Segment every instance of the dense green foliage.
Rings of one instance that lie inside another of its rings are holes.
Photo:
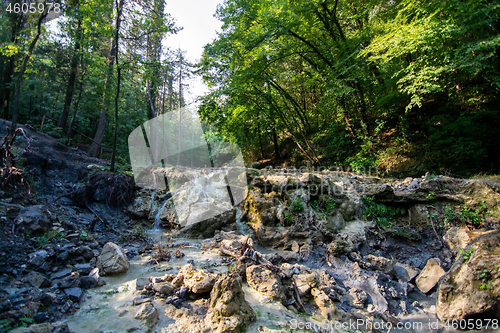
[[[376,165],[388,171],[404,171],[423,172],[427,168],[437,172],[444,167],[457,175],[479,172],[499,172],[499,157],[498,142],[500,74],[499,48],[500,44],[500,3],[489,0],[385,1],[297,0],[228,0],[218,10],[217,15],[224,22],[222,34],[207,46],[199,69],[212,90],[204,99],[199,113],[216,126],[221,133],[244,146],[248,155],[256,159],[272,157],[294,159],[299,163],[308,160],[316,164],[361,167]],[[286,149],[292,142],[295,149]]]
[[[197,70],[211,89],[203,98],[198,113],[218,130],[212,136],[237,143],[244,149],[248,161],[274,158],[277,162],[308,163],[357,169],[375,166],[388,172],[436,173],[446,171],[453,174],[498,173],[500,165],[499,135],[500,75],[500,3],[490,0],[439,0],[435,1],[389,0],[259,0],[226,0],[215,13],[223,23],[223,31],[206,48]],[[117,137],[117,165],[127,165],[127,136],[137,125],[162,113],[183,105],[182,86],[190,71],[182,52],[163,49],[161,40],[178,30],[166,9],[164,0],[144,1],[117,0],[111,1],[82,0],[61,5],[63,18],[59,20],[59,29],[48,29],[45,23],[38,29],[43,13],[9,13],[3,10],[0,16],[0,112],[3,117],[38,127],[45,113],[57,121],[45,120],[44,131],[72,144],[79,142],[78,133],[68,131],[69,126],[104,145],[105,157],[109,157],[115,133]],[[95,145],[89,150],[92,155],[100,154]],[[92,143],[84,137],[79,145]]]
[[[186,77],[190,70],[181,50],[172,50],[162,47],[161,41],[167,36],[178,31],[173,19],[166,12],[165,2],[161,0],[149,1],[112,1],[81,0],[70,4],[61,3],[62,15],[57,22],[43,23],[40,38],[36,44],[21,82],[20,93],[19,123],[28,123],[39,130],[43,115],[50,116],[56,120],[45,119],[43,131],[65,142],[75,145],[79,142],[81,148],[89,148],[91,141],[75,132],[68,132],[68,126],[95,140],[101,113],[107,115],[103,140],[103,157],[110,158],[113,145],[114,130],[117,125],[117,170],[123,170],[129,167],[127,141],[128,136],[133,129],[154,116],[185,105],[176,82],[182,77]],[[17,76],[28,48],[36,33],[36,21],[41,13],[7,13],[5,1],[1,5],[0,26],[0,75],[2,83],[0,87],[0,118],[13,119],[13,93]],[[118,123],[114,124],[115,98],[118,103]],[[117,94],[118,68],[121,72],[119,94]],[[120,25],[116,25],[118,8],[122,9],[120,16]],[[19,3],[23,1],[16,0],[8,2]],[[118,38],[118,47],[113,50]],[[64,119],[64,110],[68,111]]]

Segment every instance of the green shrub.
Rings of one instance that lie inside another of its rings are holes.
[[[290,226],[294,224],[295,220],[291,213],[287,210],[286,209],[283,213],[284,221],[285,226]]]
[[[381,228],[390,227],[393,225],[393,221],[399,217],[403,216],[406,212],[404,207],[398,206],[391,206],[375,202],[373,197],[363,196],[364,210],[364,219],[373,219]]]
[[[331,215],[336,206],[336,202],[332,199],[329,197],[325,197],[325,207],[326,213],[327,215]]]
[[[298,197],[291,203],[290,207],[293,212],[297,212],[301,211],[305,208],[303,203],[301,199]]]

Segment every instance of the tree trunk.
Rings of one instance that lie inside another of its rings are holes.
[[[111,161],[111,166],[110,171],[113,172],[115,171],[115,167],[116,151],[117,144],[118,124],[118,108],[120,91],[121,77],[121,68],[117,67],[117,84],[115,100],[115,128],[114,130],[113,149]],[[118,67],[118,56],[117,54],[116,61]]]
[[[258,112],[257,115],[257,128],[259,144],[261,156],[261,159],[264,160],[264,153],[262,140],[260,124],[260,116]]]
[[[3,109],[3,117],[4,119],[8,119],[9,115],[10,95],[12,82],[12,78],[14,73],[15,61],[15,56],[11,56],[9,62],[9,64],[7,70],[5,74],[4,91],[3,93],[1,106]]]
[[[94,138],[94,142],[92,142],[89,152],[89,156],[94,157],[99,157],[101,152],[102,142],[104,137],[107,119],[107,113],[106,115],[107,107],[106,97],[107,85],[113,73],[113,69],[116,55],[118,51],[118,43],[116,36],[112,41],[112,45],[108,61],[109,62],[105,85],[103,95],[103,108],[100,115],[99,120]],[[118,0],[121,2],[116,3],[117,9],[116,26],[118,30],[121,23],[121,17],[124,1],[125,0]]]
[[[277,160],[281,158],[280,154],[279,147],[278,139],[275,127],[273,125],[272,133],[273,131],[273,142],[275,149],[275,159]]]
[[[14,55],[9,58],[9,64],[3,80],[4,90],[0,100],[1,104],[0,109],[4,119],[9,119],[9,113],[10,101],[13,79],[18,55]],[[10,13],[11,17],[10,21],[11,25],[11,35],[12,33],[11,41],[13,44],[17,44],[18,38],[18,32],[20,32],[23,26],[25,16],[21,13],[17,14]],[[20,3],[20,1],[16,1],[15,3]]]
[[[78,97],[76,103],[74,112],[72,118],[68,127],[67,138],[67,142],[71,141],[70,140],[72,128],[74,124],[75,119],[78,111],[82,93],[83,89],[83,81],[85,74],[86,73],[82,72]]]
[[[100,115],[94,139],[97,142],[92,142],[91,147],[89,152],[89,156],[94,157],[100,157],[102,148],[101,144],[104,136],[106,124],[107,122],[107,113],[103,110]]]
[[[121,16],[123,9],[124,4],[124,0],[118,0],[121,1],[117,5],[116,32],[115,30],[115,52],[114,54],[117,67],[117,84],[115,98],[115,124],[114,133],[113,146],[110,171],[114,172],[115,170],[116,150],[117,144],[118,125],[119,115],[119,101],[121,78],[121,70],[119,66],[119,33],[121,22]]]
[[[180,165],[181,145],[181,122],[182,92],[182,52],[181,54],[179,49],[179,86],[178,107],[179,111],[178,128],[178,148],[177,165]]]
[[[150,119],[155,118],[157,115],[157,113],[155,109],[154,102],[153,93],[152,95],[151,87],[148,82],[147,88],[148,96],[148,97],[150,104]]]
[[[70,66],[70,75],[66,92],[66,96],[62,114],[58,126],[62,128],[66,127],[68,117],[74,93],[74,89],[75,85],[78,66],[78,60],[79,58],[78,53],[80,48],[80,44],[79,42],[81,34],[81,20],[78,20],[77,30],[76,34],[74,56],[73,54],[72,60]]]

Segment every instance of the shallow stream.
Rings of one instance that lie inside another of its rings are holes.
[[[161,262],[157,265],[148,263],[151,259],[149,255],[136,256],[130,260],[130,270],[124,274],[101,278],[107,283],[103,286],[87,290],[80,304],[80,310],[67,321],[71,331],[76,333],[105,332],[123,333],[127,332],[143,332],[144,327],[141,322],[133,318],[138,307],[132,305],[133,299],[139,295],[135,287],[136,279],[142,277],[158,277],[169,273],[176,274],[181,267],[190,262],[198,269],[202,268],[215,273],[225,273],[228,268],[227,258],[213,252],[200,250],[200,239],[176,238],[175,243],[185,245],[179,248],[186,256]],[[246,328],[246,332],[355,332],[352,327],[358,327],[361,323],[349,322],[325,322],[322,317],[300,314],[291,311],[279,302],[272,301],[267,297],[263,296],[244,283],[243,288],[246,299],[254,310],[257,316],[257,320]],[[430,327],[430,323],[437,323],[436,316],[427,312],[412,314],[400,319],[403,326],[400,330],[396,325],[389,327],[387,323],[377,319],[373,322],[374,327],[379,328],[378,332],[406,333],[415,332],[444,332]],[[373,298],[376,307],[387,307],[387,303],[378,290],[373,289],[375,283],[369,279],[365,280],[353,275],[352,268],[345,265],[337,265],[335,274],[346,277],[345,284],[362,288]],[[165,311],[165,300],[161,298],[155,298],[152,303],[159,310],[159,322],[151,332],[180,332],[179,328],[174,319],[168,316]],[[150,235],[165,245],[169,238],[168,234],[156,231]],[[275,253],[280,251],[256,246],[261,253]],[[190,332],[197,332],[194,325]]]

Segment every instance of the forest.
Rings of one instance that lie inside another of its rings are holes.
[[[500,1],[489,0],[223,0],[212,14],[222,26],[194,60],[188,49],[169,47],[168,41],[183,33],[172,9],[181,2],[161,0],[5,0],[0,3],[0,295],[0,332],[28,333],[146,332],[150,333],[219,332],[418,332],[499,331],[500,309]],[[197,80],[202,80],[207,89],[192,96]],[[202,26],[192,11],[186,24]],[[197,10],[210,1],[192,1]]]
[[[135,127],[147,120],[184,105],[183,93],[189,76],[201,75],[211,91],[198,99],[197,112],[204,120],[216,127],[215,139],[236,143],[242,148],[248,163],[257,160],[335,166],[357,170],[376,165],[382,172],[421,174],[427,171],[466,176],[479,173],[498,173],[500,153],[498,149],[500,70],[499,50],[500,6],[496,1],[379,1],[318,1],[267,1],[229,0],[220,4],[215,15],[224,23],[216,39],[206,45],[202,59],[190,65],[181,51],[162,47],[162,41],[179,30],[164,1],[95,1],[79,0],[60,4],[60,28],[56,32],[45,24],[48,11],[7,11],[7,6],[23,1],[3,1],[0,36],[1,115],[6,119],[39,127],[44,114],[56,120],[46,120],[42,130],[71,145],[79,144],[91,155],[113,159],[112,169],[130,170],[125,139]]]

